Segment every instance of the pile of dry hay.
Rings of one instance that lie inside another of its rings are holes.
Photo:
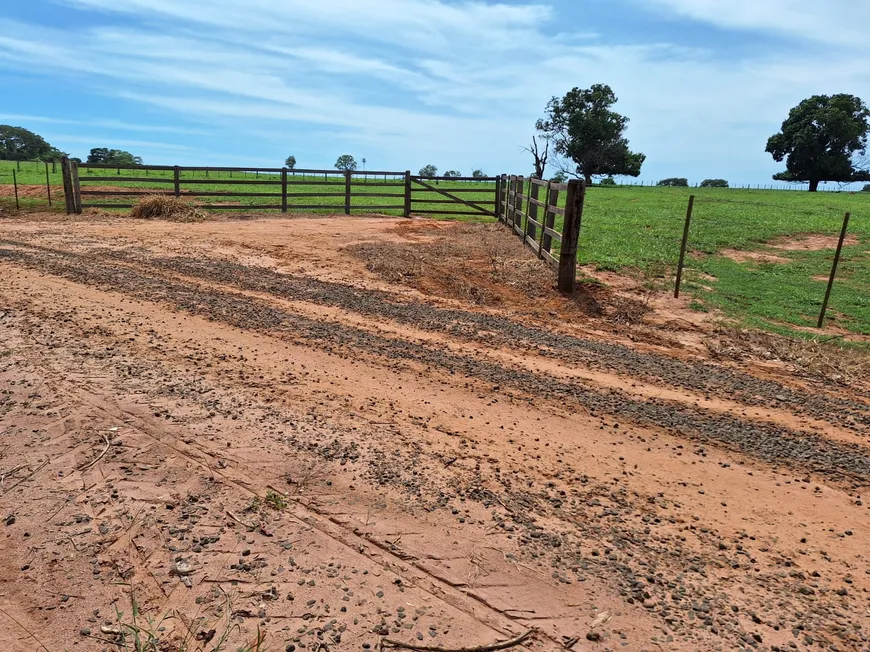
[[[210,219],[209,214],[201,208],[193,204],[184,201],[176,197],[163,195],[153,195],[144,197],[132,208],[130,213],[131,217],[138,219],[154,219],[181,222],[198,222]]]

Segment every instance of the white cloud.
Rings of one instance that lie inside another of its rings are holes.
[[[8,114],[0,114],[0,120],[9,123],[41,123],[96,127],[113,130],[158,133],[169,133],[191,135],[207,135],[211,132],[205,130],[180,127],[131,123],[113,119],[101,119],[97,118],[85,120],[78,120],[36,115]]]
[[[648,7],[657,5],[671,12],[700,21],[727,28],[751,29],[792,35],[808,40],[840,45],[856,46],[866,50],[868,46],[868,26],[870,22],[870,4],[864,0],[827,0],[823,2],[808,2],[804,0],[640,0]]]

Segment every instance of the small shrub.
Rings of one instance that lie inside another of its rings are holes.
[[[721,179],[705,179],[700,185],[700,187],[705,188],[728,188],[729,184],[727,180]]]
[[[568,181],[568,175],[563,172],[558,172],[554,174],[550,180],[554,183],[564,183]]]
[[[656,186],[667,187],[688,187],[688,180],[685,178],[670,178],[659,181]]]
[[[600,181],[600,186],[617,186],[616,182],[612,176],[604,179]]]
[[[268,490],[264,501],[267,506],[277,511],[282,511],[287,508],[288,503],[284,496],[272,490]]]
[[[863,187],[862,191],[865,192],[870,192],[870,184],[867,184]]]

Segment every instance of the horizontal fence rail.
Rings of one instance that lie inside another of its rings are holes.
[[[375,170],[353,171],[311,169],[174,166],[121,166],[108,164],[90,165],[65,161],[64,166],[64,185],[71,195],[66,208],[73,213],[88,208],[129,209],[144,197],[158,195],[188,200],[208,209],[221,210],[313,211],[360,212],[386,212],[401,215],[442,215],[495,217],[501,177],[424,177],[405,172]]]

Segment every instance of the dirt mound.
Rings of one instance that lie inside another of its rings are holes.
[[[138,219],[156,219],[180,222],[198,222],[210,219],[209,214],[200,208],[177,198],[163,195],[146,196],[136,205],[132,208],[130,213],[131,217]]]
[[[367,269],[389,282],[403,284],[435,296],[470,301],[479,305],[504,307],[542,313],[565,310],[566,304],[555,286],[555,272],[543,261],[538,259],[502,226],[495,224],[452,224],[424,222],[404,222],[393,230],[403,238],[398,242],[367,242],[351,245],[345,249],[364,262]],[[587,313],[601,314],[599,301],[612,294],[608,288],[597,282],[585,282],[581,279],[578,285],[577,299],[567,307]]]
[[[732,249],[726,249],[719,252],[724,256],[739,263],[748,262],[777,263],[781,264],[790,262],[789,259],[772,254],[756,251],[747,251]]]
[[[792,251],[812,251],[830,249],[836,249],[839,239],[839,235],[807,234],[802,234],[797,236],[778,238],[768,243],[768,246],[778,249]],[[848,234],[844,242],[845,246],[855,245],[860,243],[855,235]]]

